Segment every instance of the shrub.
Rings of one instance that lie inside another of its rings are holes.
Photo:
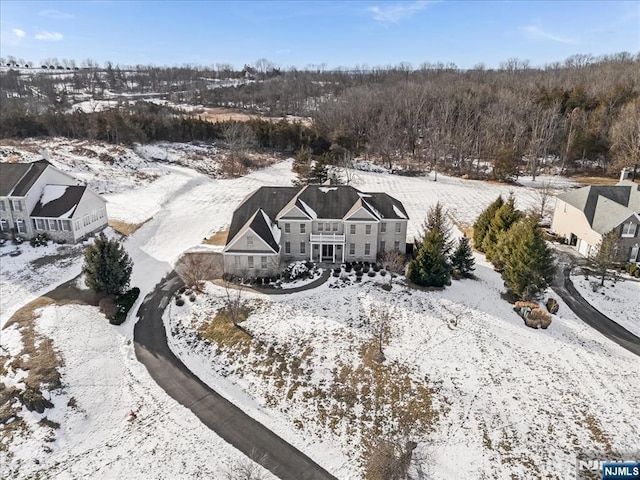
[[[635,263],[628,263],[626,266],[626,270],[628,274],[636,278],[640,278],[640,267]]]
[[[339,277],[340,273],[340,268],[334,268],[333,271],[333,277]]]
[[[383,269],[379,272],[380,274],[380,275],[384,277],[385,275],[386,277],[387,271]]]
[[[532,328],[541,328],[546,329],[551,323],[552,319],[551,315],[540,308],[537,307],[532,309],[530,313],[525,320],[526,325]]]
[[[362,269],[363,273],[367,274],[370,270],[370,268],[366,263]]]
[[[559,305],[557,301],[553,298],[549,298],[548,300],[547,298],[546,305],[545,303],[547,309],[551,314],[555,314],[557,313],[559,309]]]
[[[180,296],[177,296],[175,300],[175,304],[178,306],[183,306],[185,303],[184,299]]]
[[[362,263],[359,262],[354,265],[354,270],[357,272],[361,272],[363,268],[363,267]]]
[[[533,309],[538,308],[538,304],[534,302],[524,301],[519,301],[515,302],[514,307],[518,310],[523,309],[521,308],[527,307],[533,310]]]
[[[119,325],[123,323],[126,319],[128,313],[135,303],[140,293],[140,288],[135,287],[122,294],[117,296],[116,301],[117,311],[113,319],[110,319],[110,323],[115,325]]]
[[[292,263],[287,266],[283,272],[283,276],[286,280],[290,280],[290,281],[302,278],[308,278],[315,267],[313,263],[307,261],[303,262],[301,261]]]
[[[193,295],[189,296],[189,298],[190,302],[194,302],[196,300],[196,296],[194,295]]]
[[[392,287],[393,286],[389,283],[386,283],[382,285],[382,289],[386,291],[391,291]]]
[[[33,247],[47,246],[50,239],[49,235],[46,233],[40,233],[30,239],[30,245]]]
[[[367,274],[370,277],[374,277],[376,276],[376,272],[372,271],[374,270],[369,270]]]
[[[381,269],[381,265],[376,263],[373,267],[373,269],[376,273],[380,271]]]
[[[363,275],[363,274],[362,270],[357,270],[356,272],[356,276],[358,279],[362,277]]]

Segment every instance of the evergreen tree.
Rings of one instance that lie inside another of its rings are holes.
[[[110,240],[102,233],[96,238],[94,243],[86,248],[84,253],[85,261],[82,272],[85,276],[85,281],[88,287],[97,292],[103,292],[109,294],[116,294],[121,293],[128,287],[133,265],[132,261],[121,243],[116,240]]]
[[[538,223],[538,216],[530,216],[518,222],[506,233],[505,244],[504,270],[502,275],[508,288],[521,299],[528,300],[535,298],[548,287],[555,273],[555,267],[552,252],[547,246]]]
[[[523,215],[515,208],[515,198],[511,194],[507,201],[497,210],[495,215],[492,220],[488,230],[483,240],[483,246],[487,260],[492,261],[499,238],[500,234],[509,230],[513,224],[519,220]]]
[[[446,256],[443,251],[444,244],[444,240],[438,231],[433,230],[425,234],[421,247],[418,252],[415,259],[409,264],[408,271],[408,278],[417,285],[441,287],[449,284],[451,269]]]
[[[418,251],[420,249],[425,237],[428,232],[435,232],[440,235],[443,241],[442,250],[444,255],[448,256],[453,248],[453,243],[451,239],[451,226],[449,221],[447,218],[447,212],[441,203],[437,202],[435,206],[432,207],[428,210],[426,219],[423,223],[423,234],[414,242]]]
[[[493,202],[481,213],[473,227],[474,228],[473,235],[474,246],[478,251],[485,252],[483,245],[484,239],[488,231],[494,217],[499,208],[503,206],[504,201],[501,195]]]
[[[602,236],[602,239],[596,248],[595,253],[589,256],[590,263],[596,274],[600,279],[600,286],[603,286],[607,275],[608,271],[614,268],[617,259],[618,251],[618,235],[615,229]]]
[[[465,235],[459,241],[457,246],[451,257],[451,267],[454,272],[466,278],[471,278],[475,269],[475,260],[473,256],[471,246],[469,240]]]
[[[305,180],[308,176],[311,169],[310,160],[310,150],[304,147],[303,147],[296,152],[292,166],[292,171],[297,174],[298,180],[296,183],[304,184],[305,182],[300,180]]]

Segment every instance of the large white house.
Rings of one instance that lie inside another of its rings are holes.
[[[618,256],[620,262],[640,262],[640,185],[629,178],[629,171],[625,169],[622,173],[619,184],[611,186],[587,186],[573,190],[558,196],[552,222],[552,230],[560,236],[565,238],[568,244],[574,247],[584,256],[589,256],[595,253],[604,235],[613,230],[618,234]]]
[[[28,239],[45,232],[52,240],[74,243],[106,227],[108,222],[105,201],[100,196],[68,174],[57,169],[44,159],[30,163],[0,163],[0,230],[4,236],[13,235]]]
[[[374,262],[381,252],[396,250],[405,253],[408,216],[401,202],[385,193],[364,193],[350,186],[334,186],[311,185],[302,187],[262,187],[248,196],[234,212],[226,245],[223,251],[225,271],[229,273],[263,276],[272,275],[280,269],[283,262],[294,260],[308,260],[332,263],[358,260]]]

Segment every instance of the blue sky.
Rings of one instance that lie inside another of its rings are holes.
[[[46,58],[93,59],[102,64],[108,60],[124,65],[147,64],[166,65],[230,63],[237,67],[265,58],[283,67],[325,64],[327,68],[358,65],[381,66],[409,62],[415,67],[425,62],[452,62],[465,69],[480,63],[492,68],[508,58],[528,59],[533,66],[561,60],[575,53],[599,55],[624,51],[640,52],[640,2],[636,1],[406,1],[222,1],[24,1],[2,0],[0,4],[0,52],[3,57],[13,56],[37,63]]]

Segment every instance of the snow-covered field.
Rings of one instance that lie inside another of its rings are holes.
[[[443,292],[423,293],[395,288],[391,295],[369,283],[329,291],[328,285],[300,294],[264,298],[245,325],[288,359],[305,345],[315,347],[306,355],[312,385],[325,389],[333,373],[319,367],[336,361],[355,366],[361,361],[359,345],[371,335],[357,320],[374,303],[394,305],[398,319],[385,354],[412,387],[432,389],[433,431],[424,426],[417,455],[435,478],[453,478],[453,467],[463,458],[480,477],[505,478],[512,473],[524,479],[550,472],[554,461],[570,462],[578,448],[597,448],[605,439],[614,450],[632,448],[640,402],[638,398],[637,359],[577,321],[564,305],[548,331],[528,330],[500,297],[501,279],[484,264],[478,268],[479,282],[457,282]],[[64,390],[53,392],[55,408],[46,414],[60,425],[53,442],[44,442],[50,428],[38,424],[38,414],[20,411],[32,431],[0,447],[3,472],[15,477],[102,478],[190,478],[196,477],[223,478],[226,467],[241,457],[160,390],[134,358],[132,346],[133,318],[118,328],[108,324],[93,306],[44,307],[37,323],[38,332],[51,338],[65,363],[61,373]],[[237,179],[213,178],[186,167],[184,162],[154,161],[166,146],[147,147],[147,151],[122,153],[123,161],[102,162],[98,145],[37,141],[35,146],[49,148],[51,161],[105,193],[109,217],[131,223],[147,222],[124,242],[135,263],[131,285],[141,287],[141,300],[170,269],[181,253],[230,223],[232,211],[247,194],[263,185],[290,185],[293,177],[289,160]],[[188,352],[180,345],[190,332],[185,328],[174,344],[206,380],[341,478],[357,478],[359,446],[346,440],[355,431],[343,423],[330,430],[301,403],[307,386],[291,393],[291,401],[265,402],[265,379],[245,369],[241,376],[235,363],[214,366],[203,348]],[[438,176],[437,180],[358,172],[355,186],[365,191],[385,191],[403,201],[410,216],[409,237],[417,232],[428,208],[440,200],[458,223],[470,225],[481,210],[499,194],[508,195],[512,189],[520,209],[537,206],[534,190]],[[3,325],[11,312],[46,289],[73,277],[80,271],[80,254],[67,264],[57,261],[53,249],[40,264],[27,249],[20,257],[1,257],[0,286]],[[38,147],[28,151],[17,146],[0,147],[1,160],[37,160]],[[12,326],[2,331],[1,347],[13,355],[20,350],[20,337]],[[197,299],[197,308],[214,308],[218,292],[212,288],[209,296]],[[20,372],[8,372],[1,381],[19,383]],[[130,409],[141,412],[135,423],[125,421]],[[366,424],[364,413],[356,408],[351,414]],[[455,316],[460,316],[456,328],[447,327]],[[77,407],[64,407],[73,396]],[[74,151],[83,146],[97,154]],[[331,406],[331,396],[319,396]],[[273,393],[275,399],[284,392],[277,388]],[[299,427],[296,417],[308,421]],[[106,153],[115,158],[111,145]],[[142,458],[131,459],[137,450]]]
[[[572,275],[571,279],[575,287],[585,300],[605,315],[631,332],[640,337],[640,312],[637,305],[640,298],[640,281],[632,279],[621,279],[616,282],[606,280],[603,287],[599,286],[600,280],[594,277],[586,277],[582,275]],[[594,281],[597,286],[595,292],[592,286]]]

